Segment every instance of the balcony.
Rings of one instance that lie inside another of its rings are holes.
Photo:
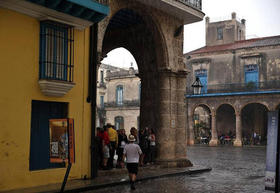
[[[189,6],[190,6],[201,11],[202,9],[202,0],[177,0],[177,1]]]
[[[204,14],[202,11],[202,0],[136,0],[141,3],[154,7],[168,14],[176,17],[180,19],[185,23],[183,24],[188,24],[200,21],[204,18]]]
[[[108,0],[48,0],[0,0],[0,7],[11,9],[30,16],[38,19],[39,20],[51,20],[70,25],[75,27],[78,29],[83,29],[90,26],[94,23],[99,22],[109,14]]]
[[[191,97],[195,96],[199,97],[200,96],[211,96],[232,95],[236,95],[255,94],[280,92],[280,80],[271,80],[273,81],[257,82],[242,83],[224,84],[212,84],[207,85],[207,93],[203,93],[199,95],[194,95],[193,93],[193,89],[190,87],[187,88],[187,96]]]
[[[105,108],[112,108],[127,107],[140,107],[140,100],[126,100],[121,104],[117,104],[116,101],[112,101],[112,102],[105,103]]]

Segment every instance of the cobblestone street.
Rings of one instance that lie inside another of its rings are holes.
[[[250,147],[236,148],[231,146],[217,147],[195,146],[188,148],[188,156],[194,165],[199,165],[212,167],[212,171],[204,173],[187,176],[180,176],[164,178],[140,182],[137,183],[135,192],[156,193],[182,193],[180,192],[189,193],[260,193],[271,192],[264,190],[265,160],[266,147]],[[88,193],[93,192],[98,193],[107,192],[111,192],[115,193],[120,192],[124,193],[131,192],[129,185],[122,185],[104,189],[88,191]]]

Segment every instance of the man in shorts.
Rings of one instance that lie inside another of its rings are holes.
[[[126,158],[127,167],[129,175],[131,188],[133,190],[135,190],[135,184],[136,178],[138,171],[138,165],[140,156],[142,156],[142,152],[140,147],[139,145],[134,143],[136,140],[134,136],[130,134],[128,138],[128,144],[125,145],[123,155],[123,160]]]

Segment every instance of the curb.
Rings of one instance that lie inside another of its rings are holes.
[[[184,175],[188,175],[200,173],[207,172],[209,172],[213,169],[211,168],[205,168],[201,169],[190,169],[183,171],[179,172],[175,172],[166,174],[151,176],[143,177],[136,180],[136,182],[144,181],[153,179],[157,179],[162,178],[175,176]],[[104,188],[109,187],[120,185],[129,184],[129,182],[128,180],[124,180],[124,181],[113,182],[104,184],[93,185],[89,185],[85,187],[76,188],[63,191],[66,193],[74,193],[87,191],[92,190],[100,189]]]

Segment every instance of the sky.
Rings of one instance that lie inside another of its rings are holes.
[[[199,48],[205,46],[205,18],[206,16],[210,17],[210,21],[219,21],[224,20],[231,19],[231,13],[235,11],[237,18],[246,20],[246,35],[247,39],[270,36],[280,35],[280,0],[202,0],[202,10],[205,14],[203,21],[192,24],[184,25],[184,48],[183,52],[185,53]],[[114,50],[113,50],[107,54],[108,57],[103,60],[104,63],[113,65],[114,66],[129,68],[132,62],[134,68],[138,68],[136,62],[130,52],[123,48],[119,48]]]

